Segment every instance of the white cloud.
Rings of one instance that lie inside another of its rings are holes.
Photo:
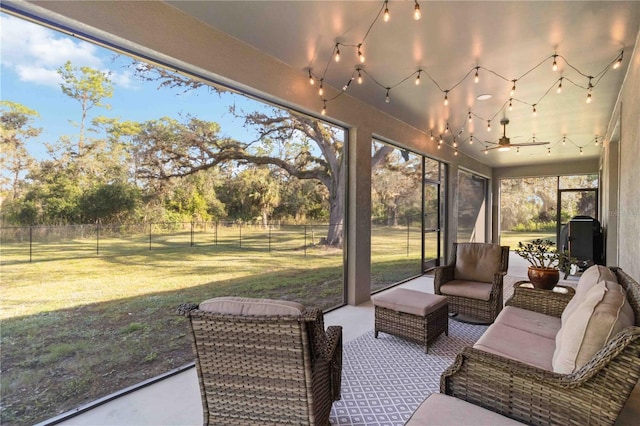
[[[22,81],[48,86],[56,86],[61,82],[55,71],[67,61],[71,61],[75,67],[86,66],[99,69],[105,68],[103,61],[98,55],[98,47],[89,43],[71,38],[36,24],[31,23],[18,18],[6,15],[0,15],[0,37],[2,45],[2,54],[0,58],[2,66],[14,70]]]

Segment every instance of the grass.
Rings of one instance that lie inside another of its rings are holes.
[[[519,241],[526,242],[531,241],[535,239],[551,239],[555,244],[556,238],[556,234],[553,232],[525,232],[505,231],[500,232],[500,244],[509,246],[510,250],[514,250],[518,245]]]
[[[3,425],[24,425],[39,422],[192,361],[191,343],[188,339],[185,319],[176,315],[175,310],[180,303],[197,302],[213,297],[228,295],[296,300],[308,306],[328,309],[343,303],[343,250],[314,246],[284,250],[254,249],[263,239],[255,238],[253,248],[249,245],[251,235],[246,232],[242,249],[231,244],[189,246],[187,237],[173,237],[173,243],[150,250],[142,243],[138,252],[111,240],[110,250],[96,257],[93,244],[84,240],[40,243],[37,260],[31,263],[25,260],[23,245],[16,247],[3,243],[0,269],[3,284],[0,317],[2,324],[1,381],[2,403],[0,421]],[[374,285],[382,287],[419,273],[420,237],[410,233],[408,256],[406,230],[396,232],[376,230],[373,237],[372,269]],[[119,254],[116,247],[125,247]]]

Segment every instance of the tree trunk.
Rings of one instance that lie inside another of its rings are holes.
[[[344,212],[345,206],[344,201],[345,193],[344,189],[346,184],[344,181],[345,176],[343,164],[341,165],[339,171],[333,180],[330,190],[330,205],[329,228],[327,234],[326,245],[342,248],[343,244],[344,216]]]

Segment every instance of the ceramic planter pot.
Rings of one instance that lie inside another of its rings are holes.
[[[541,268],[530,266],[528,269],[528,277],[534,288],[547,290],[551,290],[555,287],[559,280],[560,275],[558,269],[552,268]]]

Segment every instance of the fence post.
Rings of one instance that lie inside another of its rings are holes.
[[[29,261],[31,264],[32,260],[32,226],[29,226]]]
[[[410,232],[409,219],[407,216],[406,220],[407,224],[407,248],[406,246],[407,252],[407,257],[409,256],[410,248],[409,250],[410,238]]]
[[[100,222],[97,222],[96,225],[96,255],[100,256],[99,255],[99,251],[100,233]]]
[[[195,222],[191,221],[191,239],[190,246],[193,247],[194,245],[194,223]]]
[[[149,223],[149,250],[151,250],[152,246],[152,223]]]

